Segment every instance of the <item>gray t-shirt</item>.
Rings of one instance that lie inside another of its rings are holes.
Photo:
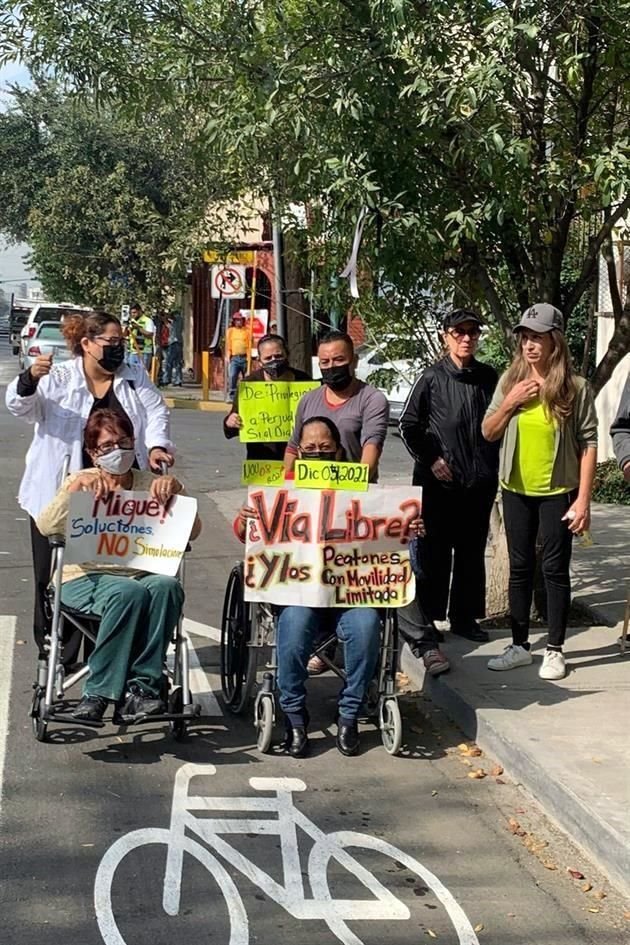
[[[330,419],[339,430],[347,461],[360,462],[363,446],[369,443],[382,447],[386,438],[389,415],[389,405],[384,393],[359,380],[355,394],[338,405],[333,405],[328,402],[326,385],[311,391],[303,395],[298,405],[294,430],[288,445],[288,451],[296,453],[299,445],[299,432],[304,421],[317,416],[324,416]]]

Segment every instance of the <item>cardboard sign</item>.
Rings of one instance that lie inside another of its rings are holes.
[[[70,498],[66,532],[65,564],[83,564],[88,563],[109,564],[175,577],[188,542],[197,511],[197,501],[191,497],[174,496],[164,505],[144,492],[126,491],[120,490],[98,500],[89,492],[73,493]]]
[[[302,396],[308,391],[319,387],[320,383],[316,381],[240,381],[238,388],[238,412],[244,422],[240,432],[240,442],[287,442],[290,438],[293,430],[297,406]]]
[[[297,459],[294,468],[294,484],[295,488],[326,489],[356,492],[367,492],[369,483],[369,464],[342,462],[332,462]]]
[[[420,515],[422,489],[412,487],[371,486],[369,491],[360,496],[331,491],[296,490],[285,486],[278,489],[250,489],[247,504],[258,512],[256,519],[249,520],[247,528],[245,567],[245,600],[319,608],[372,607],[401,607],[414,600],[415,584],[409,553],[410,524]]]
[[[243,462],[242,477],[241,481],[243,485],[262,485],[271,486],[283,484],[285,476],[285,470],[283,461],[247,460]]]

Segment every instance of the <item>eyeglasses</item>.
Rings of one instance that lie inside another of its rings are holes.
[[[465,329],[455,327],[450,329],[448,333],[454,337],[458,339],[462,338],[466,336],[473,340],[479,338],[481,334],[481,328]]]
[[[108,454],[117,448],[125,450],[134,449],[134,439],[126,437],[116,441],[108,441],[95,447],[93,451],[96,455],[101,456]]]
[[[95,336],[93,340],[96,341],[100,341],[104,343],[104,346],[117,347],[123,344],[123,339],[119,337]]]

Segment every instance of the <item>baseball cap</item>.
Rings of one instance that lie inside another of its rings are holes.
[[[561,311],[549,303],[536,303],[524,311],[520,321],[513,329],[515,333],[522,329],[528,329],[537,333],[544,333],[554,329],[564,331],[564,319]]]
[[[443,330],[447,330],[463,323],[468,322],[473,322],[482,327],[483,323],[479,315],[472,311],[464,309],[457,309],[446,315],[443,321]]]

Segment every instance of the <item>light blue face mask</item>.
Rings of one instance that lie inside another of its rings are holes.
[[[98,457],[95,461],[96,465],[112,475],[123,476],[132,468],[135,458],[135,449],[126,449],[116,448],[102,456]]]

